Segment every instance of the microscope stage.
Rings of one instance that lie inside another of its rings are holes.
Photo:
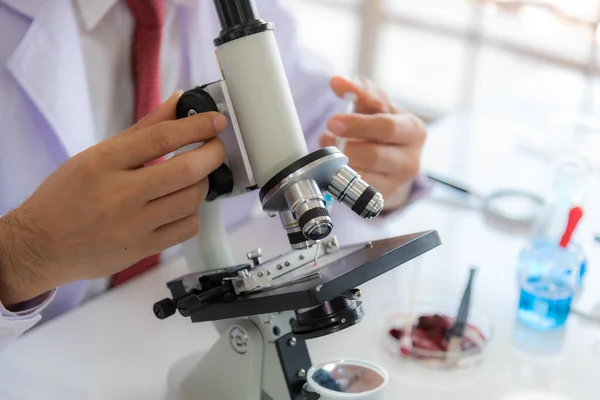
[[[441,241],[436,231],[429,231],[370,242],[362,247],[346,256],[318,269],[313,279],[306,279],[288,285],[254,293],[223,298],[203,305],[201,309],[190,314],[193,323],[257,315],[316,307],[371,280],[407,262],[440,245]]]

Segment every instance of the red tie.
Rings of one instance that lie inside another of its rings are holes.
[[[133,57],[135,84],[135,121],[139,120],[159,106],[161,101],[160,68],[160,51],[164,18],[164,0],[125,0],[136,22],[133,49]],[[117,286],[157,265],[160,261],[160,253],[142,260],[130,267],[114,275],[112,281],[112,286]]]

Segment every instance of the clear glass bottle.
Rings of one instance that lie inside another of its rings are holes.
[[[546,199],[546,204],[534,223],[531,234],[534,241],[543,240],[549,240],[559,242],[564,231],[567,223],[569,212],[573,206],[580,206],[585,209],[585,200],[587,196],[590,184],[592,173],[592,167],[590,161],[582,155],[571,154],[559,157],[554,166],[552,187]]]
[[[539,247],[558,246],[567,224],[570,210],[575,206],[579,206],[585,209],[585,202],[591,182],[593,169],[590,161],[584,156],[577,154],[570,154],[559,157],[554,166],[552,186],[547,196],[546,203],[533,225],[531,235],[531,247]],[[583,280],[587,267],[587,260],[581,247],[574,238],[569,245],[569,250],[579,254],[582,261],[579,271],[579,284]]]

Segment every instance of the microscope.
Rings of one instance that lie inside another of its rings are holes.
[[[226,162],[209,175],[209,190],[206,200],[199,210],[202,226],[200,234],[183,244],[183,252],[192,273],[166,283],[172,296],[154,304],[153,311],[160,320],[177,313],[193,322],[213,321],[221,337],[206,354],[190,356],[176,364],[169,373],[170,398],[196,400],[310,400],[336,398],[371,399],[385,380],[382,373],[377,385],[361,392],[353,391],[348,383],[358,376],[336,382],[333,373],[338,365],[330,363],[314,372],[305,340],[336,333],[360,322],[365,312],[359,286],[438,246],[441,242],[435,230],[343,247],[331,233],[334,225],[326,202],[326,195],[347,206],[361,218],[374,218],[383,210],[383,196],[348,166],[348,158],[333,146],[309,152],[304,137],[274,35],[274,25],[260,19],[254,0],[213,0],[222,30],[214,42],[223,79],[186,91],[177,104],[178,119],[213,110],[222,113],[228,118],[228,128],[218,136],[225,146]],[[247,252],[248,262],[235,264],[219,208],[219,199],[244,194],[257,189],[263,212],[280,219],[291,248],[289,252],[264,261],[260,249]],[[330,379],[330,386],[316,379],[316,375]],[[198,147],[200,143],[179,150],[186,151]]]

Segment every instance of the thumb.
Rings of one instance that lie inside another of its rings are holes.
[[[183,90],[178,90],[173,94],[164,102],[154,110],[129,128],[125,130],[122,134],[126,134],[137,131],[160,122],[176,119],[176,106],[179,99],[183,93]]]
[[[356,112],[366,114],[386,113],[393,112],[393,107],[390,103],[385,93],[373,83],[364,77],[359,77],[351,79],[340,76],[334,76],[330,82],[331,88],[338,97],[343,98],[344,94],[350,92],[355,93],[357,97],[356,106]]]

